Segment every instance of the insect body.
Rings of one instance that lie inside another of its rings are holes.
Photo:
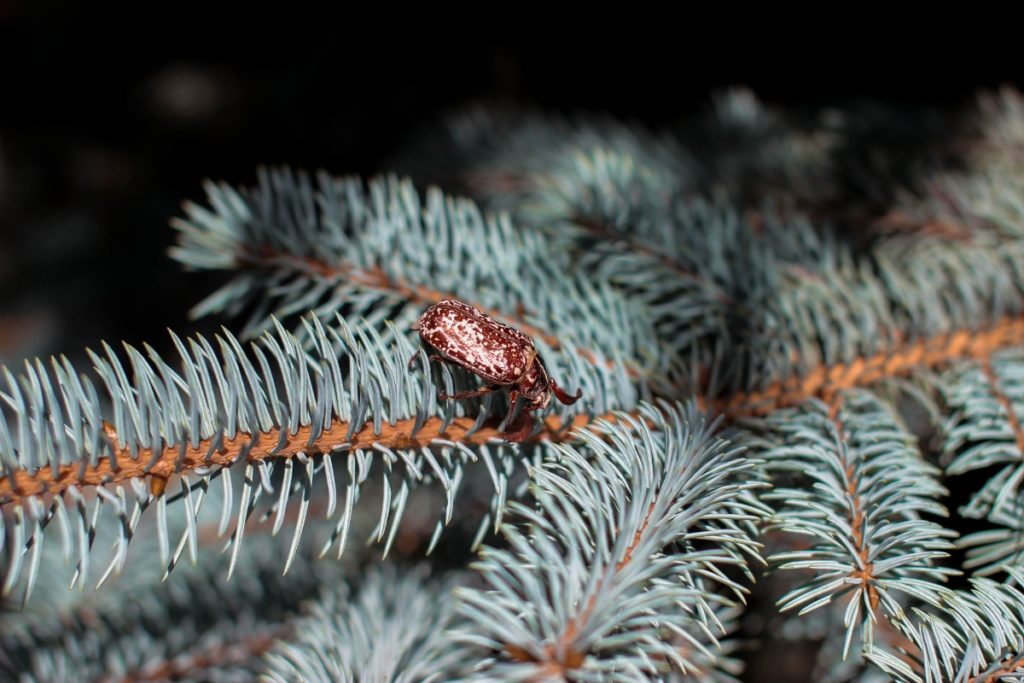
[[[440,353],[429,356],[431,361],[450,361],[461,366],[485,380],[489,385],[477,390],[460,392],[449,396],[443,392],[439,395],[440,400],[478,397],[510,385],[509,404],[514,408],[519,397],[525,400],[523,414],[517,430],[504,433],[505,438],[519,442],[528,435],[532,426],[528,418],[532,411],[544,409],[549,405],[552,393],[563,403],[572,404],[581,397],[582,391],[578,390],[575,396],[567,394],[550,376],[530,337],[518,330],[500,322],[463,302],[455,300],[444,300],[427,309],[412,327],[420,333],[422,340]],[[410,368],[416,357],[412,356]]]

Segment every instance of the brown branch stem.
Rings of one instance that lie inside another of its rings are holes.
[[[106,677],[99,679],[96,683],[138,683],[173,680],[186,676],[194,677],[198,672],[213,669],[222,668],[228,665],[241,663],[266,653],[278,639],[286,637],[290,629],[286,628],[278,628],[268,633],[257,633],[243,636],[230,643],[219,642],[186,657],[178,656],[172,659],[151,663],[140,670],[132,672],[120,677]]]
[[[984,359],[998,349],[1024,342],[1024,318],[1007,318],[985,330],[977,331],[960,330],[953,333],[919,341],[847,364],[821,367],[801,377],[787,379],[758,392],[741,393],[708,402],[704,407],[733,418],[766,414],[778,408],[795,405],[814,397],[830,400],[842,389],[866,385],[886,377],[902,375],[918,367],[936,367],[963,358]],[[174,474],[208,465],[229,465],[235,461],[251,435],[243,433],[225,441],[221,449],[213,453],[209,463],[203,462],[211,440],[202,441],[196,448],[187,449],[180,468],[176,467],[177,447],[167,447],[150,471],[143,471],[152,454],[145,450],[134,460],[125,448],[118,453],[119,470],[115,471],[107,458],[85,469],[81,477],[79,464],[59,467],[55,477],[51,468],[45,467],[31,473],[22,471],[0,478],[0,504],[12,503],[27,496],[62,493],[70,485],[93,486],[119,482],[148,474],[152,480],[151,489],[157,491]],[[375,442],[391,448],[419,447],[438,437],[478,445],[501,436],[494,426],[486,426],[469,437],[464,437],[474,423],[473,418],[455,418],[442,435],[440,418],[429,418],[414,439],[411,434],[414,420],[399,420],[394,426],[385,425],[378,436],[367,423],[350,440],[352,450],[371,448]],[[251,460],[293,456],[300,452],[327,452],[344,442],[349,424],[338,422],[325,432],[313,447],[305,447],[310,432],[306,426],[287,438],[282,448],[275,453],[278,432],[261,434],[260,443],[248,454]],[[571,438],[571,429],[556,435],[559,418],[549,417],[540,438],[562,440]],[[581,414],[572,422],[572,429],[585,425],[590,419]],[[603,418],[614,422],[614,414],[606,414]]]
[[[982,372],[989,383],[992,393],[1003,410],[1014,435],[1016,445],[1023,458],[1024,456],[1024,428],[1021,424],[1019,415],[1013,406],[1011,399],[1000,387],[1000,383],[992,365],[990,356],[986,355],[980,361]]]
[[[1024,655],[1009,659],[997,669],[982,676],[973,677],[969,679],[969,683],[996,683],[1009,674],[1019,673],[1024,667]]]
[[[189,444],[182,459],[177,446],[166,447],[151,469],[144,469],[153,452],[143,448],[136,459],[131,458],[127,448],[119,450],[117,459],[120,466],[114,471],[109,458],[101,459],[96,466],[87,466],[79,477],[80,465],[68,465],[58,468],[56,477],[48,466],[31,473],[20,471],[11,476],[0,477],[0,501],[10,502],[27,497],[47,494],[60,495],[70,486],[95,486],[126,481],[133,478],[147,476],[156,481],[169,479],[176,474],[207,466],[229,466],[237,460],[251,439],[251,434],[243,432],[229,439],[225,439],[221,448],[212,452],[209,462],[204,461],[213,439],[204,439],[195,448]],[[414,419],[398,420],[394,425],[384,424],[379,434],[374,433],[372,422],[366,424],[346,440],[349,423],[336,422],[311,446],[306,446],[310,433],[310,427],[301,427],[293,434],[286,436],[281,449],[277,448],[279,431],[260,433],[258,443],[249,451],[248,460],[256,461],[279,457],[290,458],[299,453],[313,454],[330,452],[333,448],[349,443],[349,450],[371,449],[376,444],[394,449],[417,448],[428,445],[437,438],[473,445],[481,445],[502,436],[496,425],[486,425],[469,435],[476,419],[465,417],[454,418],[442,432],[443,419],[434,417],[427,419],[421,429],[413,436]],[[537,440],[568,440],[573,430],[590,422],[589,415],[577,415],[567,430],[560,431],[561,421],[557,416],[547,417]],[[613,423],[618,418],[610,413],[601,417]],[[151,489],[162,484],[151,484]]]
[[[378,267],[358,269],[345,264],[333,265],[311,258],[278,252],[264,245],[238,258],[238,266],[271,269],[284,269],[302,272],[330,281],[349,281],[368,288],[395,294],[409,302],[423,306],[430,306],[447,299],[458,298],[453,295],[420,285],[416,285],[392,278]],[[553,349],[561,348],[558,337],[497,310],[482,308],[482,312],[517,328],[529,336],[541,339]]]
[[[378,267],[367,269],[357,269],[347,265],[331,265],[312,258],[277,252],[265,245],[238,259],[238,266],[274,269],[284,269],[302,272],[330,281],[349,281],[364,287],[397,295],[406,301],[426,307],[447,299],[459,298],[452,294],[394,279]],[[560,350],[563,346],[557,336],[521,320],[524,311],[519,312],[518,317],[493,309],[481,308],[482,312],[516,328],[534,339],[540,339],[553,350]],[[592,364],[597,362],[597,356],[589,349],[577,349],[578,354]],[[643,373],[630,365],[625,369],[631,378],[638,378]],[[615,365],[608,359],[604,364],[611,369]]]
[[[918,368],[936,368],[957,360],[968,359],[984,360],[994,351],[1014,345],[1024,344],[1024,317],[1006,317],[986,329],[978,330],[962,329],[934,337],[916,341],[847,363],[819,367],[802,376],[792,377],[775,383],[760,391],[741,393],[711,401],[712,408],[731,417],[759,416],[767,414],[777,409],[796,405],[810,398],[822,398],[828,401],[841,390],[868,385],[889,377],[903,376]]]
[[[853,544],[858,556],[860,568],[850,572],[850,577],[861,581],[867,594],[872,612],[877,609],[880,598],[877,588],[874,584],[875,579],[873,563],[869,559],[869,549],[865,541],[862,529],[865,517],[865,510],[857,484],[855,463],[849,462],[842,465],[846,484],[846,492],[850,502],[849,515]],[[838,442],[844,441],[845,426],[840,417],[843,401],[842,395],[836,395],[829,410],[829,416],[835,427]],[[858,595],[855,591],[851,596],[851,600],[857,599]]]
[[[545,674],[565,678],[567,672],[581,667],[587,654],[575,646],[575,641],[583,624],[589,621],[596,605],[596,599],[601,587],[600,581],[580,613],[568,621],[565,629],[558,639],[557,645],[549,643],[544,646],[541,658],[536,657],[523,647],[513,644],[506,645],[506,651],[515,661],[530,662],[540,665]],[[644,517],[636,531],[630,544],[626,549],[621,560],[616,563],[613,574],[608,580],[614,581],[616,575],[622,571],[631,561],[637,548],[650,525],[652,516],[655,510],[659,492],[650,503]]]

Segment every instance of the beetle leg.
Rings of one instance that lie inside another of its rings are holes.
[[[522,410],[516,414],[518,406],[518,400],[521,394],[519,387],[515,386],[509,391],[508,398],[510,409],[510,418],[514,418],[514,421],[506,425],[502,437],[511,442],[520,442],[526,439],[532,431],[533,423],[530,414],[530,410],[524,406]]]
[[[478,397],[500,390],[501,387],[497,385],[490,385],[480,389],[458,392],[450,395],[443,391],[439,393],[438,398],[442,401],[450,399],[456,399],[454,400]]]
[[[523,410],[519,415],[514,423],[506,426],[506,431],[502,433],[502,437],[508,441],[513,442],[522,442],[533,432],[534,422],[530,410]]]
[[[567,393],[559,387],[553,378],[549,378],[549,383],[550,387],[554,392],[556,396],[563,404],[570,405],[574,404],[582,395],[582,388],[579,388],[574,396]]]

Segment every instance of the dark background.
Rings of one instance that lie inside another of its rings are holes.
[[[213,275],[184,275],[165,255],[173,235],[167,224],[185,198],[200,199],[204,177],[250,184],[257,164],[285,164],[340,173],[386,171],[388,160],[444,113],[480,99],[525,102],[558,111],[604,111],[653,126],[669,125],[704,108],[712,92],[735,83],[749,85],[765,101],[786,106],[814,106],[866,99],[956,107],[982,87],[1019,82],[1014,42],[993,37],[990,16],[982,36],[960,20],[952,27],[894,26],[888,18],[868,16],[863,28],[850,18],[776,17],[783,28],[770,27],[758,17],[672,18],[653,14],[626,21],[614,16],[600,29],[574,19],[556,28],[547,14],[517,6],[488,6],[489,18],[468,13],[426,21],[389,6],[383,16],[334,15],[185,3],[144,11],[98,10],[83,3],[0,0],[0,362],[15,362],[29,355],[79,351],[101,339],[159,340],[168,325],[185,332],[208,323],[190,323],[186,311],[217,282]],[[967,47],[969,39],[984,37],[984,48]]]

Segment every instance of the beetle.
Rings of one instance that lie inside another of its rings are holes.
[[[502,436],[511,441],[523,441],[531,431],[530,413],[548,407],[553,393],[563,404],[572,405],[582,396],[582,388],[574,395],[567,394],[549,374],[542,358],[538,353],[531,338],[523,332],[501,322],[462,301],[447,299],[430,306],[412,326],[424,343],[438,352],[429,356],[429,362],[452,362],[481,377],[488,384],[479,389],[448,394],[441,391],[438,400],[461,399],[482,396],[510,385],[509,403],[512,410],[521,396],[526,401],[516,431],[506,431]],[[409,361],[410,370],[417,357],[418,352]]]

